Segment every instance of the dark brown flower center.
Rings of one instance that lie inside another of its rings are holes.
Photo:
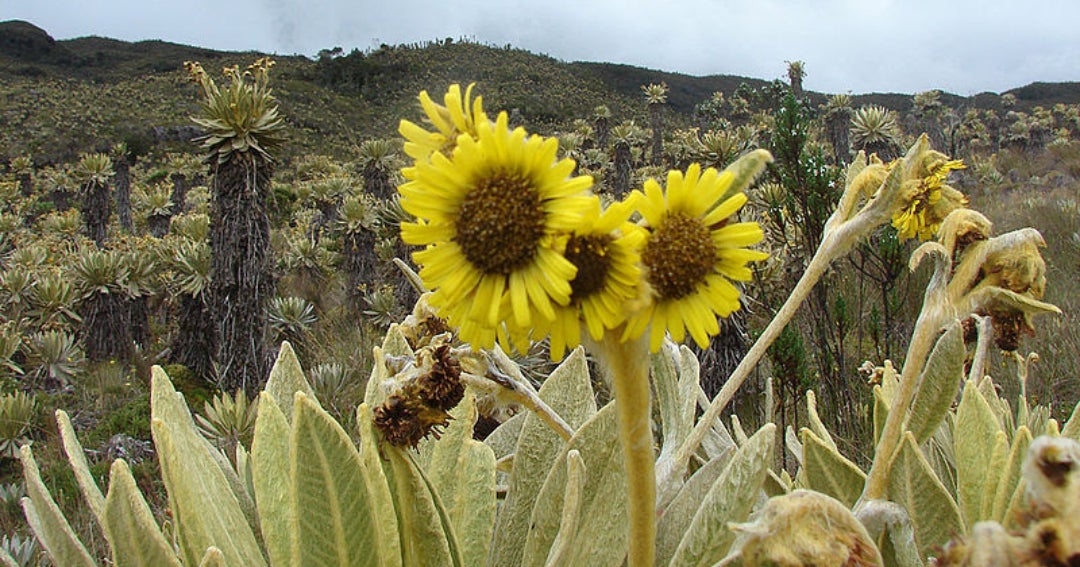
[[[653,230],[642,254],[642,261],[647,271],[649,282],[662,300],[679,299],[688,295],[698,286],[713,269],[716,263],[716,249],[708,229],[700,219],[690,217],[680,213],[669,215],[667,220]]]
[[[577,267],[577,273],[571,282],[572,294],[572,301],[579,301],[603,289],[607,279],[608,272],[611,266],[611,258],[607,253],[607,247],[614,239],[609,235],[574,235],[569,240],[566,247],[565,257]]]
[[[508,274],[521,267],[533,258],[539,241],[543,235],[545,217],[540,197],[527,178],[516,172],[497,172],[480,180],[466,195],[458,213],[454,240],[461,248],[467,260],[480,271],[489,274]]]

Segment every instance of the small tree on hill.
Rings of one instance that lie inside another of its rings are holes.
[[[267,358],[263,347],[267,323],[265,308],[273,290],[272,261],[270,253],[270,225],[267,210],[273,167],[272,151],[282,145],[284,124],[269,85],[269,71],[274,62],[265,58],[257,61],[242,72],[236,66],[225,71],[230,84],[220,89],[197,62],[186,65],[193,78],[202,88],[201,114],[192,119],[207,132],[200,140],[213,176],[211,186],[212,198],[210,295],[212,319],[217,326],[215,335],[219,386],[231,392],[242,388],[253,394],[267,375]]]

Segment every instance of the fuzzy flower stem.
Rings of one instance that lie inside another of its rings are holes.
[[[651,426],[648,346],[645,338],[624,342],[619,341],[616,333],[610,331],[600,343],[600,358],[614,385],[619,434],[623,450],[628,485],[629,515],[630,520],[628,566],[633,567],[652,567],[655,555],[656,520],[656,490],[655,459]]]
[[[738,365],[678,450],[670,467],[661,472],[660,486],[669,486],[669,475],[684,472],[691,457],[699,448],[707,433],[724,409],[793,316],[834,260],[845,255],[863,238],[888,219],[890,209],[888,204],[879,202],[871,204],[858,213],[849,217],[857,194],[853,188],[849,187],[839,206],[826,222],[823,240],[788,298],[758,339]]]
[[[483,377],[463,372],[460,378],[465,384],[486,392],[500,392],[531,411],[565,441],[569,441],[575,432],[561,417],[536,394],[512,378],[496,374],[491,377]]]
[[[886,499],[889,474],[892,457],[899,445],[912,403],[917,393],[919,379],[928,357],[938,337],[938,331],[948,318],[945,310],[934,308],[939,305],[933,296],[935,287],[932,281],[924,300],[925,305],[916,322],[899,380],[899,387],[882,430],[879,441],[875,449],[875,457],[866,481],[864,490],[859,503]]]
[[[985,372],[986,362],[989,356],[992,334],[991,321],[990,317],[984,316],[974,315],[978,331],[978,337],[973,360],[969,374],[968,379],[979,381],[983,376]]]
[[[671,473],[684,470],[691,456],[697,451],[709,430],[716,421],[723,410],[788,323],[824,273],[834,258],[839,256],[837,249],[841,248],[839,239],[826,237],[804,272],[791,294],[726,382],[676,453]],[[666,479],[661,479],[662,486]]]

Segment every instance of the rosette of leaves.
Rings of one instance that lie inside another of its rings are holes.
[[[169,186],[162,181],[148,186],[138,188],[134,194],[135,200],[135,208],[144,216],[147,229],[152,236],[160,238],[165,236],[169,231],[174,205],[171,199]]]
[[[123,298],[127,310],[132,339],[137,345],[146,346],[150,340],[150,298],[156,294],[161,286],[158,256],[154,251],[153,243],[135,240],[131,242],[129,248],[121,253],[121,260],[127,268],[128,273]]]
[[[224,449],[234,462],[237,454],[237,446],[251,447],[251,442],[254,435],[258,401],[249,401],[245,393],[240,390],[231,395],[227,393],[216,394],[211,401],[205,401],[203,412],[195,414],[195,421],[203,435],[212,440],[219,448]]]
[[[114,174],[111,158],[106,154],[100,153],[82,155],[75,169],[74,176],[80,185],[83,199],[82,214],[88,236],[100,247],[104,245],[107,234],[108,219],[111,212],[111,195],[110,180]]]
[[[365,192],[347,197],[343,202],[337,223],[341,238],[342,268],[345,274],[350,302],[355,310],[359,310],[361,291],[374,283],[377,276],[378,259],[374,250],[379,228],[378,208],[374,197]]]
[[[90,362],[101,362],[111,360],[128,361],[132,353],[131,321],[127,301],[133,294],[129,281],[131,264],[120,251],[86,250],[72,265],[72,280],[77,290],[82,327],[81,335],[87,357]]]
[[[874,105],[860,107],[852,116],[850,133],[852,145],[857,149],[864,151],[868,154],[875,153],[883,160],[895,158],[901,142],[902,133],[894,113],[880,106]]]
[[[31,309],[33,298],[33,288],[37,283],[32,271],[16,263],[12,263],[0,273],[0,299],[3,303],[3,313],[8,320],[18,322]]]
[[[31,292],[31,308],[28,314],[31,318],[31,324],[43,330],[69,329],[75,324],[81,322],[81,316],[77,313],[78,291],[68,277],[56,271],[50,270],[39,274]]]
[[[171,250],[171,254],[162,259],[173,275],[167,282],[175,304],[172,311],[177,327],[171,342],[171,360],[185,366],[201,377],[209,378],[213,370],[213,321],[209,313],[207,300],[210,281],[211,251],[207,242],[182,240]]]
[[[241,154],[254,153],[269,161],[271,152],[283,143],[284,119],[279,115],[277,102],[269,86],[269,71],[274,62],[265,58],[257,61],[242,72],[236,67],[226,69],[225,74],[230,80],[224,88],[218,86],[206,73],[198,63],[186,63],[187,68],[193,79],[202,89],[204,97],[200,103],[201,114],[191,119],[207,131],[199,140],[208,157],[222,164],[230,160],[235,152]]]
[[[275,297],[270,302],[267,315],[269,324],[273,334],[275,343],[286,341],[297,344],[304,344],[312,327],[318,320],[314,305],[302,297]]]
[[[29,442],[28,434],[34,426],[39,409],[35,396],[24,392],[16,392],[0,396],[0,458],[16,458],[20,446]]]
[[[14,321],[9,321],[0,326],[0,379],[13,379],[24,374],[23,367],[14,360],[15,355],[19,352],[22,346],[23,340],[18,324]]]
[[[352,418],[352,414],[362,400],[363,392],[363,380],[353,371],[341,364],[336,362],[317,364],[308,373],[311,386],[317,398],[324,407],[341,421],[346,421]]]
[[[172,220],[169,228],[172,234],[191,241],[200,242],[206,241],[210,230],[210,220],[208,215],[204,213],[187,212],[176,216]]]
[[[21,536],[17,534],[9,535],[5,534],[0,539],[0,549],[7,557],[0,556],[0,563],[8,567],[35,567],[46,565],[36,539],[29,536]]]
[[[70,209],[62,212],[51,212],[37,222],[36,226],[44,235],[53,235],[65,238],[74,238],[84,226],[82,215],[78,210]]]
[[[74,337],[71,333],[61,330],[50,330],[32,334],[27,338],[25,346],[27,357],[26,369],[27,375],[35,383],[49,388],[70,385],[83,369],[85,358]]]
[[[381,139],[363,141],[357,149],[357,161],[364,183],[364,190],[379,199],[388,199],[396,194],[394,180],[401,165],[398,146],[389,140]]]
[[[315,225],[320,229],[331,227],[337,220],[339,213],[339,207],[343,198],[353,192],[355,182],[347,175],[337,175],[316,179],[306,184],[311,188],[309,198],[314,206],[319,212],[319,217]]]

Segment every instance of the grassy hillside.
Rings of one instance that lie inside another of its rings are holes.
[[[754,89],[768,86],[767,80],[725,75],[699,77],[606,63],[564,62],[518,49],[450,41],[383,47],[375,51],[329,54],[316,61],[302,57],[276,57],[275,88],[290,126],[289,154],[319,153],[344,156],[362,139],[394,136],[399,117],[414,114],[416,92],[422,89],[440,93],[450,82],[478,83],[489,109],[516,110],[521,122],[536,132],[550,132],[575,118],[588,117],[597,105],[607,104],[616,121],[645,118],[640,85],[663,81],[671,88],[665,110],[669,124],[688,124],[695,105],[719,90],[730,96],[742,83]],[[126,42],[94,36],[56,42],[47,32],[25,21],[0,22],[0,125],[0,159],[6,161],[18,155],[32,154],[38,163],[57,163],[73,159],[78,153],[123,140],[137,150],[157,146],[180,149],[195,132],[187,117],[195,110],[196,90],[181,71],[184,60],[199,60],[209,69],[250,62],[260,54],[217,51],[159,41]],[[1020,111],[1038,105],[1080,101],[1080,83],[1036,84],[1014,90]],[[855,95],[854,105],[879,104],[899,111],[911,108],[910,94],[879,94]],[[941,101],[949,105],[988,108],[999,106],[998,96],[983,94],[969,99],[946,94]],[[808,93],[814,102],[825,101],[823,93]]]

